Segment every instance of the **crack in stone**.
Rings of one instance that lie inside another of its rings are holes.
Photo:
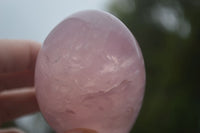
[[[131,84],[131,81],[125,80],[122,81],[117,85],[113,87],[110,89],[108,90],[110,91],[101,91],[94,93],[87,94],[83,99],[83,101],[89,100],[92,99],[99,97],[105,96],[106,94],[106,96],[111,95],[116,93],[120,93],[125,89]]]

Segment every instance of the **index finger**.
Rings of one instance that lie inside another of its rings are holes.
[[[33,69],[34,68],[37,55],[38,52],[40,48],[40,44],[36,42],[25,40],[0,40],[0,73],[9,73],[21,71]]]

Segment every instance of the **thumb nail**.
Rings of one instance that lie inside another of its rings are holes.
[[[75,128],[77,129],[72,129],[65,132],[66,133],[99,133],[96,131],[91,129],[83,128]]]

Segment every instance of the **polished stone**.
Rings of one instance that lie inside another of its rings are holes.
[[[145,82],[145,71],[143,58],[139,47],[133,35],[121,21],[112,15],[104,12],[91,10],[92,11],[84,11],[73,14],[56,26],[46,39],[37,59],[35,78],[35,83],[38,102],[42,113],[49,124],[59,133],[63,133],[69,130],[80,128],[95,130],[99,133],[128,133],[135,121],[141,106],[143,97]]]

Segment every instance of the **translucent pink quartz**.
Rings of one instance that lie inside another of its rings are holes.
[[[139,47],[134,37],[125,25],[118,19],[110,14],[100,11],[95,11],[83,11],[72,15],[63,21],[57,26],[53,30],[46,39],[38,57],[36,68],[35,82],[37,97],[41,111],[48,123],[59,133],[61,133],[78,128],[83,128],[95,130],[99,133],[128,133],[136,119],[142,103],[145,83],[145,74],[143,58]]]

